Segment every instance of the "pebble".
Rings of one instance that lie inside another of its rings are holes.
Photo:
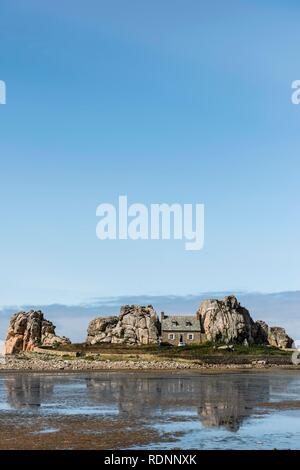
[[[5,362],[0,364],[0,370],[22,370],[45,371],[58,370],[65,371],[80,370],[84,371],[89,370],[120,370],[124,369],[133,370],[180,370],[197,369],[201,370],[206,369],[249,369],[267,367],[269,366],[262,361],[257,361],[251,364],[203,364],[199,363],[170,360],[147,361],[139,360],[135,361],[129,360],[118,360],[114,361],[106,360],[101,361],[96,359],[92,361],[82,358],[78,358],[71,360],[64,360],[56,356],[52,356],[41,354],[23,353],[17,356],[5,356]]]

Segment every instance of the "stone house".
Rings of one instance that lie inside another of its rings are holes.
[[[181,344],[185,344],[200,343],[205,342],[206,336],[202,331],[201,327],[200,318],[194,315],[165,315],[163,311],[161,314],[161,340],[163,343],[167,343],[175,345]]]

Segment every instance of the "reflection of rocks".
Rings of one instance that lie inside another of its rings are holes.
[[[7,391],[7,400],[11,407],[16,409],[25,408],[37,408],[53,394],[53,390],[54,384],[52,380],[48,378],[42,378],[37,374],[30,375],[24,374],[13,375],[5,380],[5,384]]]
[[[136,418],[148,414],[149,408],[154,409],[160,401],[161,385],[155,380],[151,380],[141,377],[132,377],[129,373],[127,377],[118,375],[114,377],[107,375],[108,380],[93,378],[87,380],[87,388],[90,397],[97,402],[108,404],[117,403],[120,414],[126,414]]]
[[[38,374],[14,374],[7,376],[4,380],[7,392],[7,401],[14,409],[29,408],[38,411],[43,404],[53,404],[48,409],[48,413],[59,414],[64,412],[63,408],[77,409],[79,414],[87,406],[90,410],[94,407],[96,417],[100,419],[99,404],[118,411],[118,418],[122,426],[131,421],[136,421],[139,426],[149,423],[167,420],[171,422],[176,419],[176,412],[180,411],[183,419],[193,419],[198,416],[203,426],[208,427],[223,427],[229,431],[236,432],[244,420],[256,412],[256,406],[260,403],[268,402],[273,392],[278,396],[288,391],[289,387],[293,386],[294,377],[287,375],[283,377],[274,375],[250,374],[187,375],[157,374],[138,375],[134,373],[111,373],[84,374],[77,376],[45,376]]]
[[[231,431],[237,431],[242,421],[252,413],[255,406],[258,402],[269,401],[269,377],[256,377],[254,387],[252,377],[240,376],[200,376],[191,378],[187,377],[138,377],[130,374],[126,377],[119,375],[103,380],[103,377],[86,380],[89,395],[95,401],[107,404],[117,403],[121,414],[127,414],[130,418],[144,417],[155,413],[158,409],[165,410],[177,408],[196,408],[203,426],[212,427],[224,426]]]

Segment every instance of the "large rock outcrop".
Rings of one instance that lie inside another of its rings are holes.
[[[269,327],[266,322],[262,321],[263,320],[259,320],[254,323],[254,324],[252,328],[252,334],[256,344],[260,344],[263,345],[268,344]]]
[[[278,327],[269,327],[268,334],[268,344],[269,344],[276,347],[285,349],[286,348],[292,348],[294,343],[293,338],[289,337],[284,328]]]
[[[292,348],[294,344],[294,340],[290,337],[289,337],[284,328],[275,326],[273,327],[268,326],[267,323],[261,320],[259,320],[254,323],[252,331],[252,335],[256,344],[273,346],[278,348],[285,349]]]
[[[202,329],[206,336],[208,341],[229,343],[230,342],[239,342],[241,343],[246,340],[250,343],[254,342],[252,335],[253,327],[254,323],[247,309],[240,306],[240,305],[235,296],[229,296],[221,300],[215,300],[217,299],[203,301],[197,313],[197,315],[200,320]]]
[[[111,343],[112,341],[113,332],[118,322],[118,316],[111,316],[109,317],[99,317],[91,321],[88,326],[86,343],[93,345],[102,342]]]
[[[91,321],[88,327],[88,335],[86,341],[89,344],[95,344],[101,342],[137,345],[150,344],[157,344],[159,340],[159,321],[156,313],[152,306],[126,305],[121,308],[119,317],[100,317]]]
[[[279,327],[269,327],[265,322],[260,320],[256,321],[252,319],[248,310],[240,305],[235,296],[228,296],[221,300],[204,300],[196,314],[200,320],[202,329],[205,334],[208,341],[227,343],[231,342],[274,346],[280,348],[291,348],[293,345],[293,339],[289,337],[284,329]]]
[[[20,312],[13,315],[10,322],[5,343],[5,354],[15,354],[24,351],[31,351],[38,346],[51,346],[53,347],[58,344],[69,344],[70,340],[65,337],[60,337],[55,334],[55,327],[52,322],[45,319],[43,313],[39,311],[32,310],[28,312]]]
[[[287,334],[283,328],[275,327],[270,327],[263,321],[254,321],[246,308],[242,307],[235,296],[228,296],[221,300],[213,299],[202,301],[196,317],[200,320],[201,329],[207,340],[216,343],[234,343],[270,345],[281,348],[291,348],[294,342]],[[161,326],[155,311],[152,306],[125,305],[121,308],[119,316],[99,317],[91,321],[88,327],[88,332],[86,342],[90,344],[104,343],[137,345],[150,344],[158,344]]]

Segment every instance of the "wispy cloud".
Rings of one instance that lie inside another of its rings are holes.
[[[170,313],[192,314],[196,312],[202,300],[209,298],[222,298],[232,292],[208,292],[195,295],[189,295],[183,296],[171,295],[157,296],[149,295],[96,298],[87,303],[75,305],[67,305],[61,304],[10,306],[0,309],[0,338],[4,339],[10,316],[17,311],[22,310],[39,309],[43,311],[48,319],[56,324],[58,334],[63,334],[70,337],[74,341],[81,341],[85,339],[88,323],[93,317],[118,314],[121,306],[125,304],[134,304],[153,305],[157,312],[163,311]],[[254,319],[263,319],[271,325],[284,326],[294,339],[300,339],[300,291],[268,294],[257,293],[233,292],[237,296],[242,305],[249,310]]]

